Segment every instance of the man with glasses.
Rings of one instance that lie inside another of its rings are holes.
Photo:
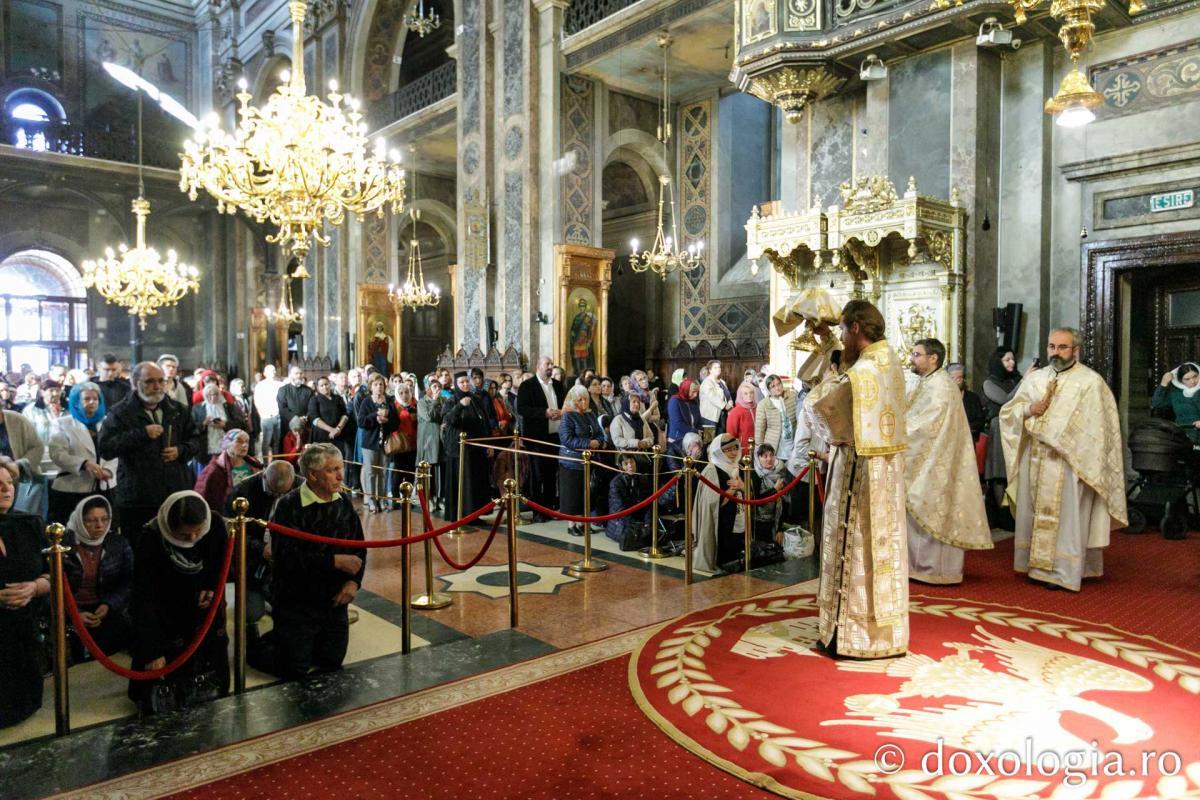
[[[144,524],[154,517],[164,500],[174,492],[191,489],[196,481],[189,462],[205,451],[205,443],[193,420],[190,410],[167,396],[165,374],[155,362],[140,362],[131,371],[132,394],[109,410],[99,433],[97,447],[99,457],[118,460],[115,506],[121,531],[133,540]]]

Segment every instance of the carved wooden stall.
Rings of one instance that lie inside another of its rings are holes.
[[[785,214],[776,202],[756,208],[747,224],[749,259],[765,258],[771,264],[770,294],[772,311],[783,308],[806,287],[825,287],[839,304],[854,298],[869,299],[881,309],[887,323],[887,336],[907,364],[909,348],[918,339],[932,336],[945,342],[949,361],[962,359],[966,333],[964,253],[966,215],[953,191],[949,202],[919,195],[913,178],[901,198],[888,178],[874,175],[841,185],[842,205]],[[797,346],[802,327],[783,335],[771,331],[770,362],[794,375],[804,355]]]
[[[503,353],[492,347],[486,355],[478,346],[470,353],[461,348],[455,353],[447,347],[437,358],[437,369],[447,368],[452,373],[477,367],[483,370],[486,379],[498,379],[499,374],[506,373],[515,378],[520,373],[528,370],[529,366],[522,354],[510,345]]]

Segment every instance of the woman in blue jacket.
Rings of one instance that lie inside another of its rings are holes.
[[[564,402],[564,412],[559,425],[560,450],[559,487],[560,511],[565,514],[591,516],[593,512],[585,512],[583,505],[583,465],[580,461],[585,450],[596,450],[603,446],[605,439],[604,432],[595,413],[591,409],[591,397],[588,389],[580,385],[575,385],[567,392]],[[582,524],[570,523],[568,531],[571,535],[583,536]],[[591,498],[593,509],[602,507],[604,498],[594,491]],[[603,530],[602,526],[594,525],[594,530]],[[593,475],[601,468],[593,466]],[[592,483],[599,483],[594,477]]]

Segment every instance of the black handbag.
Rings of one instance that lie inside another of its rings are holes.
[[[639,550],[648,547],[650,543],[650,533],[646,524],[639,520],[629,520],[622,532],[619,544],[621,551]]]
[[[785,559],[781,545],[773,541],[763,541],[753,540],[751,544],[751,569],[757,568],[783,562]],[[727,573],[735,573],[745,571],[744,559],[740,557],[732,561],[721,565],[721,569]]]

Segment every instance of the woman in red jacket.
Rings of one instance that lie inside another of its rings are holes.
[[[248,455],[250,441],[248,433],[237,428],[228,430],[222,441],[222,452],[211,459],[201,472],[195,486],[195,491],[203,497],[212,511],[219,513],[223,510],[229,494],[237,483],[261,469],[261,463]]]
[[[390,495],[398,504],[400,497],[399,485],[407,481],[416,484],[415,477],[411,473],[415,471],[416,461],[418,411],[411,386],[405,382],[394,383],[395,389],[393,403],[399,415],[399,426],[396,432],[399,436],[401,446],[399,450],[390,454],[389,465],[392,469],[388,482]]]
[[[745,381],[739,387],[737,391],[737,398],[735,407],[728,413],[726,423],[726,432],[738,438],[743,453],[749,452],[747,443],[754,435],[754,430],[756,399],[755,386]]]

